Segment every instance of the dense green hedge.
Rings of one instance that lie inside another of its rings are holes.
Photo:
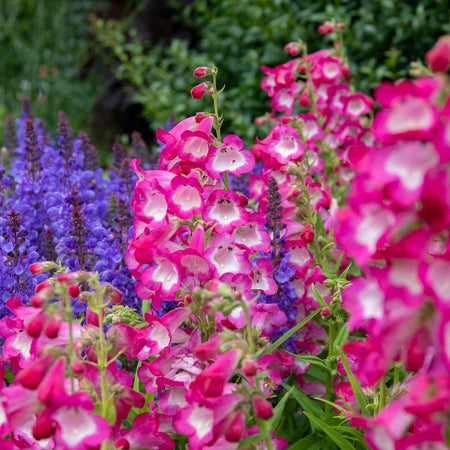
[[[124,25],[118,22],[97,22],[98,37],[121,62],[117,67],[116,75],[131,82],[135,87],[135,99],[144,105],[144,112],[152,127],[161,126],[172,112],[179,117],[207,107],[207,103],[189,101],[189,90],[196,81],[192,75],[192,69],[198,65],[216,64],[220,69],[219,80],[227,86],[222,107],[226,112],[226,126],[246,138],[255,134],[254,118],[264,113],[267,106],[266,94],[260,90],[261,65],[275,65],[286,61],[288,55],[279,50],[284,44],[292,40],[301,39],[307,42],[312,52],[324,46],[323,40],[331,38],[317,34],[318,24],[333,18],[347,24],[344,35],[347,52],[357,87],[368,93],[380,80],[407,76],[409,61],[416,55],[424,55],[440,35],[450,31],[447,0],[430,1],[356,0],[329,1],[291,0],[195,0],[187,6],[176,1],[172,3],[178,9],[179,19],[194,31],[195,37],[190,41],[173,40],[169,48],[162,48],[148,43],[141,43],[135,34],[129,35]]]
[[[89,15],[99,6],[98,2],[91,0],[5,0],[0,2],[0,124],[6,114],[11,114],[15,117],[19,116],[21,107],[20,98],[27,98],[31,101],[34,112],[43,119],[47,126],[54,128],[59,110],[64,110],[75,128],[85,127],[95,99],[95,94],[101,83],[92,70],[83,74],[83,70],[88,58],[88,47]]]

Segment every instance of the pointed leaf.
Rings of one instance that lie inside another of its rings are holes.
[[[341,349],[340,353],[341,359],[348,378],[357,399],[360,407],[363,414],[367,414],[367,409],[368,403],[367,398],[362,389],[359,383],[353,373],[348,363],[345,354]]]
[[[295,386],[291,386],[290,388],[276,406],[273,411],[273,415],[269,422],[268,423],[268,427],[270,431],[275,430],[278,426],[281,418],[284,411],[285,405],[290,395],[295,388]]]
[[[279,338],[267,348],[264,350],[260,350],[257,355],[258,357],[262,356],[266,354],[270,354],[280,346],[307,323],[317,315],[320,313],[321,308],[319,308],[305,318],[300,322]]]
[[[308,418],[313,423],[320,429],[337,445],[340,450],[354,450],[354,447],[340,434],[336,431],[331,428],[327,423],[317,417],[312,415],[305,412],[305,414]]]

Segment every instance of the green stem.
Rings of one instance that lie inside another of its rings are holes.
[[[67,316],[68,324],[69,344],[68,342],[69,347],[68,352],[69,350],[69,366],[75,359],[75,354],[73,346],[73,332],[72,328],[73,322],[73,311],[71,305],[70,298],[68,295],[64,295],[64,301],[66,314]],[[70,379],[71,393],[74,394],[74,379],[72,370],[70,370]]]
[[[106,379],[107,359],[106,346],[104,330],[104,324],[103,309],[104,311],[103,296],[100,286],[98,286],[97,295],[97,312],[99,324],[99,346],[97,354],[97,366],[100,372],[101,408],[101,413],[104,418],[107,419],[107,383]],[[104,442],[100,445],[102,450],[107,450],[108,446],[108,442]]]
[[[333,355],[334,349],[334,343],[336,336],[336,329],[335,325],[329,325],[329,340],[328,355],[327,359],[329,360]],[[331,402],[332,391],[333,383],[333,378],[331,369],[327,376],[326,389],[326,400]],[[330,418],[331,414],[331,405],[328,403],[326,403],[325,408],[325,416]]]
[[[386,402],[386,381],[384,376],[380,381],[379,400],[379,404],[378,409],[379,413],[385,406]]]
[[[246,319],[246,323],[247,337],[250,349],[250,352],[253,354],[255,351],[255,347],[253,338],[253,334],[252,330],[250,317],[249,315],[248,306],[245,300],[241,298],[241,302],[245,315]]]
[[[268,430],[267,423],[263,420],[259,419],[255,419],[261,432],[265,437],[265,439],[267,450],[273,450],[273,443],[270,434],[270,430]]]
[[[394,364],[394,369],[393,380],[394,386],[398,384],[399,383],[400,375],[400,365],[397,363]]]

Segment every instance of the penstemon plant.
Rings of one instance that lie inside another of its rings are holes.
[[[450,155],[449,82],[445,72],[450,64],[449,37],[443,37],[427,55],[428,68],[416,63],[413,68],[418,80],[382,84],[374,93],[381,110],[373,113],[373,100],[352,89],[342,39],[332,49],[310,54],[301,40],[285,46],[294,59],[276,68],[263,67],[262,86],[271,98],[272,112],[256,121],[271,126],[269,133],[247,150],[239,136],[223,133],[217,66],[196,68],[193,75],[203,80],[190,91],[194,100],[209,94],[214,111],[197,113],[166,131],[159,128],[157,137],[162,144],[158,169],[142,168],[137,158],[130,165],[137,178],[131,200],[134,227],[123,258],[136,281],[136,293],[143,303],[137,311],[112,281],[102,279],[81,244],[91,230],[83,224],[83,201],[72,191],[68,204],[73,252],[57,261],[34,262],[28,270],[39,279],[31,296],[13,296],[5,303],[10,315],[0,320],[0,335],[4,337],[2,360],[5,382],[0,392],[0,432],[3,448],[88,449],[285,449],[394,449],[447,448],[450,412],[449,293]],[[13,209],[6,218],[10,247],[6,265],[13,273],[22,257],[23,222]],[[70,134],[62,123],[59,144],[62,167],[69,171],[73,162],[68,144]],[[127,166],[116,156],[118,196],[127,196]],[[26,150],[27,171],[33,183],[43,176],[35,153]],[[340,35],[343,25],[327,21],[319,31]],[[25,144],[28,150],[40,145],[28,130]],[[115,233],[123,245],[125,234]]]

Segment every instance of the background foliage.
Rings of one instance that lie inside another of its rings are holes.
[[[286,61],[288,56],[280,50],[287,42],[298,39],[311,43],[310,51],[317,51],[323,44],[323,38],[317,32],[318,25],[332,18],[346,23],[345,44],[357,88],[367,93],[381,80],[408,76],[408,62],[417,55],[423,55],[443,33],[450,31],[449,23],[444,20],[449,17],[447,0],[429,1],[423,0],[406,2],[391,0],[362,1],[358,0],[327,1],[281,0],[217,0],[213,1],[195,0],[187,5],[178,0],[170,3],[177,12],[176,19],[194,31],[192,37],[186,40],[174,39],[166,48],[147,42],[141,42],[137,33],[128,29],[126,22],[110,21],[97,21],[95,25],[99,41],[110,50],[115,59],[116,75],[133,85],[135,100],[143,105],[143,112],[153,129],[163,125],[171,113],[180,118],[200,109],[205,104],[193,103],[189,98],[189,90],[195,82],[192,71],[195,66],[215,64],[220,68],[219,81],[226,85],[222,108],[226,111],[226,127],[248,139],[256,132],[253,119],[267,111],[267,96],[259,87],[262,77],[260,65],[272,66]]]
[[[20,99],[24,97],[30,99],[34,112],[51,128],[55,128],[58,110],[64,110],[76,129],[86,126],[95,98],[95,94],[101,85],[98,81],[93,68],[88,71],[86,65],[89,59],[89,43],[87,34],[89,29],[88,15],[100,6],[100,2],[92,0],[0,0],[0,119],[2,123],[6,113],[18,118],[20,111]]]

